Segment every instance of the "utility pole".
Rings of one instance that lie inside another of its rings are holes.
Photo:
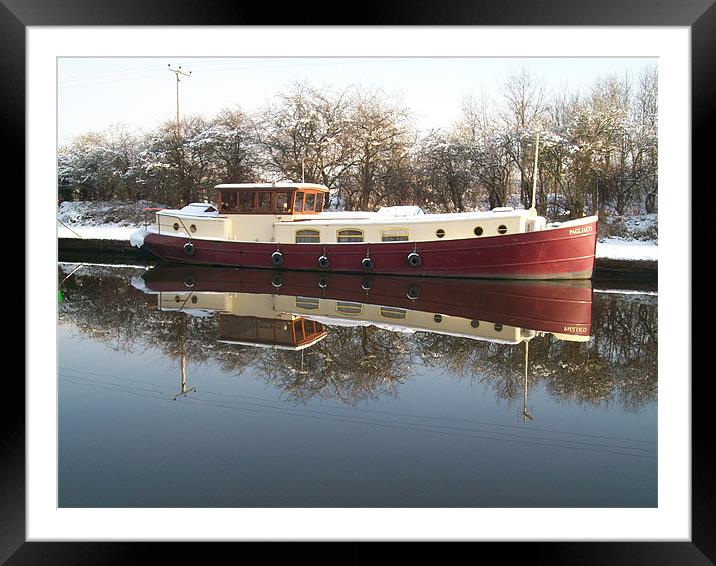
[[[176,69],[172,68],[170,64],[168,64],[168,70],[175,73],[176,79],[176,138],[178,146],[179,172],[179,187],[182,194],[185,192],[184,177],[184,170],[183,166],[184,158],[181,136],[179,108],[179,90],[180,76],[189,77],[191,76],[191,71],[187,73],[183,71],[181,65]],[[191,199],[190,195],[185,195],[190,202]],[[183,201],[183,196],[180,200],[180,205]]]
[[[185,73],[180,65],[177,69],[173,69],[169,63],[168,68],[171,72],[175,73],[176,79],[176,117],[177,131],[177,135],[179,135],[180,128],[179,107],[179,90],[180,76],[191,77],[191,70],[189,73]]]

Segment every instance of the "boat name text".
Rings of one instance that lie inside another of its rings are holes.
[[[588,329],[588,327],[584,326],[564,326],[564,328],[563,332],[576,333],[587,333]]]
[[[585,226],[577,228],[571,229],[569,231],[569,235],[576,235],[584,233],[588,233],[593,231],[593,227],[594,226],[590,225],[589,226]]]

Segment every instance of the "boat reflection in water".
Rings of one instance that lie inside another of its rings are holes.
[[[163,311],[181,312],[195,316],[218,316],[220,343],[289,350],[304,350],[324,339],[332,326],[353,326],[370,325],[396,332],[420,331],[505,344],[525,343],[525,366],[523,419],[531,419],[527,406],[529,340],[548,332],[560,340],[583,342],[590,338],[592,308],[592,290],[590,281],[508,281],[389,277],[368,278],[346,274],[325,275],[316,273],[177,266],[160,266],[132,279],[133,285],[146,293],[156,294],[158,308]],[[185,391],[185,375],[182,374],[182,391]]]
[[[590,338],[592,291],[590,281],[551,282],[547,281],[509,281],[390,277],[367,278],[345,274],[322,275],[317,273],[173,266],[159,266],[133,279],[133,285],[145,292],[156,294],[159,308],[166,311],[179,311],[198,316],[219,315],[221,340],[239,344],[299,350],[309,347],[325,337],[327,325],[372,325],[394,331],[423,331],[510,344],[526,341],[541,333],[550,333],[561,340],[586,341]]]

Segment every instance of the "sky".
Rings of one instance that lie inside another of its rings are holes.
[[[200,114],[209,119],[224,108],[239,108],[250,113],[260,109],[294,82],[305,81],[320,89],[337,90],[353,85],[382,90],[392,99],[400,102],[412,111],[416,127],[421,130],[449,126],[460,117],[463,101],[469,96],[499,97],[501,84],[511,75],[525,69],[541,80],[548,92],[587,90],[597,78],[612,74],[637,76],[645,69],[656,65],[656,59],[640,58],[501,58],[447,57],[443,58],[333,57],[291,58],[266,57],[258,58],[124,58],[60,57],[58,61],[58,144],[63,145],[71,142],[74,137],[92,131],[102,131],[116,123],[147,131],[176,116],[176,76],[168,69],[181,67],[191,77],[181,77],[179,96],[180,113]]]

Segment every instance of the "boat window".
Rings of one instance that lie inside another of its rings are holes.
[[[442,229],[438,229],[436,232],[436,236],[439,238],[441,238],[445,236],[445,231]]]
[[[291,327],[289,323],[285,321],[277,323],[276,330],[276,341],[282,343],[290,343],[292,339]]]
[[[338,301],[336,304],[336,311],[340,313],[352,316],[356,316],[362,314],[363,305],[360,303]]]
[[[295,300],[296,306],[302,309],[309,310],[314,310],[319,308],[319,299],[315,298],[303,297],[298,296]]]
[[[258,192],[258,204],[257,208],[261,210],[271,210],[271,192]]]
[[[401,228],[390,228],[392,229],[387,229],[382,232],[382,242],[401,241],[407,241],[409,236],[407,229]]]
[[[298,213],[302,212],[303,208],[304,196],[304,192],[299,192],[296,193],[296,194],[294,210],[294,213]]]
[[[483,233],[483,228],[479,226],[477,226],[476,228],[475,226],[474,232],[476,236],[481,236]]]
[[[294,323],[295,339],[297,343],[303,340],[305,336],[303,325],[303,319],[297,319]]]
[[[501,324],[495,324],[494,326],[494,330],[498,332],[501,332],[503,328],[503,325]]]
[[[316,195],[316,206],[315,211],[320,213],[323,209],[324,201],[324,197],[322,193],[320,193]]]
[[[287,213],[289,209],[289,205],[290,197],[291,193],[285,192],[277,192],[276,195],[276,210],[280,213]]]
[[[239,203],[239,210],[242,212],[252,212],[255,208],[255,197],[256,193],[253,191],[238,191]]]
[[[310,192],[306,194],[304,208],[304,212],[313,212],[315,208],[316,193]]]
[[[337,231],[337,242],[363,242],[363,231],[355,229],[345,229]]]
[[[260,340],[274,340],[274,321],[270,320],[258,319],[258,327],[257,338]]]
[[[500,225],[497,230],[499,234],[505,234],[507,231],[507,227],[504,225]]]
[[[257,325],[255,319],[243,317],[236,317],[228,315],[220,317],[220,334],[222,338],[238,340],[245,339],[255,339],[257,335]]]
[[[320,243],[320,231],[316,230],[308,229],[296,230],[295,241],[297,243]]]
[[[226,191],[221,193],[221,210],[224,212],[236,212],[238,209],[238,197],[236,192],[232,191]]]
[[[381,316],[392,319],[405,319],[406,317],[407,311],[404,309],[389,307],[381,307],[380,312]]]

